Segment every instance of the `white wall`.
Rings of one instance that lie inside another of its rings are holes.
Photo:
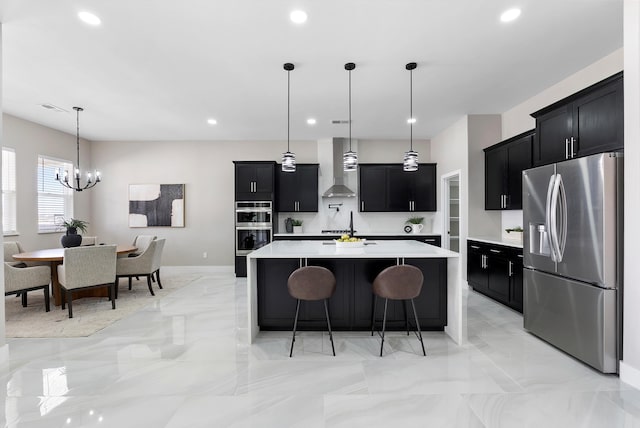
[[[625,242],[624,286],[623,359],[620,368],[620,376],[622,380],[640,389],[640,336],[637,329],[640,324],[640,312],[638,308],[640,304],[640,265],[638,261],[640,255],[637,244],[640,240],[640,230],[637,226],[637,216],[640,211],[640,167],[640,123],[638,119],[640,115],[640,3],[636,0],[624,0],[624,93],[625,123],[624,127],[625,141]]]
[[[5,322],[5,305],[1,305],[0,310],[0,347],[6,350],[5,343],[6,345]],[[2,89],[3,87],[2,82],[3,69],[2,56],[2,31],[3,29],[1,21],[0,24],[0,112],[2,112]],[[3,296],[5,288],[4,283],[4,269],[1,269],[0,276],[0,290]],[[0,135],[1,144],[5,146],[5,140],[2,136],[3,124],[3,116],[0,114]],[[2,352],[0,359],[0,361],[6,361],[7,352]],[[0,219],[2,214],[2,207],[0,203]],[[2,166],[0,161],[0,175],[2,172]]]
[[[506,139],[531,129],[535,128],[535,119],[530,114],[612,75],[623,70],[623,49],[621,48],[612,53],[532,97],[520,103],[502,114],[502,140]]]
[[[468,206],[468,236],[501,236],[501,216],[499,211],[485,211],[485,191],[484,148],[491,146],[501,141],[501,115],[468,115],[468,193],[469,197]]]
[[[63,233],[53,233],[39,234],[37,228],[38,221],[37,198],[37,161],[38,155],[46,155],[71,161],[75,166],[76,162],[76,136],[55,130],[3,113],[4,124],[2,132],[3,146],[14,148],[16,153],[17,191],[17,222],[18,236],[5,237],[5,241],[18,240],[26,250],[60,247],[60,238]],[[99,188],[100,183],[95,189],[74,193],[74,217],[89,221],[88,235],[95,233],[95,226],[91,219],[91,204],[94,190]],[[91,168],[90,144],[81,138],[80,152],[82,169]],[[75,124],[75,113],[59,113],[51,112],[59,116],[61,121],[68,121]]]
[[[130,243],[137,234],[152,234],[167,239],[163,255],[163,265],[214,265],[229,266],[234,264],[234,160],[253,160],[280,161],[282,152],[286,150],[286,142],[225,142],[221,141],[179,142],[93,142],[92,156],[103,172],[104,181],[94,189],[94,200],[92,221],[96,226],[96,232],[101,242]],[[144,228],[130,228],[128,224],[128,189],[130,184],[143,184],[148,183],[185,184],[185,228],[160,227]],[[296,154],[298,163],[315,163],[317,159],[316,142],[291,142],[291,148]],[[203,252],[207,252],[207,259],[203,258]]]
[[[466,267],[466,241],[468,234],[469,211],[468,204],[468,177],[469,171],[468,142],[469,138],[468,131],[468,117],[464,116],[448,128],[433,138],[431,140],[431,161],[438,163],[438,189],[441,189],[440,184],[441,176],[460,170],[460,229],[459,233],[460,239],[460,260],[461,266]],[[462,268],[462,277],[466,279],[466,268]],[[442,223],[437,226],[443,234]]]

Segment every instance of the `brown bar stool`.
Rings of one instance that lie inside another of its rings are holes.
[[[289,294],[297,300],[296,305],[296,310],[290,354],[292,356],[297,326],[300,304],[300,300],[311,301],[323,300],[328,328],[332,347],[333,354],[335,357],[335,351],[330,323],[327,303],[327,299],[332,296],[336,288],[336,281],[335,277],[331,271],[323,267],[315,266],[307,266],[296,269],[288,278],[288,288]]]
[[[407,334],[409,334],[409,324],[407,314],[406,300],[411,300],[416,327],[415,333],[421,344],[424,357],[426,355],[420,327],[413,299],[420,294],[424,278],[421,270],[414,266],[410,265],[397,265],[386,268],[378,274],[373,283],[374,302],[373,307],[371,331],[372,337],[374,332],[377,297],[385,298],[383,322],[382,326],[380,356],[382,357],[385,333],[387,309],[388,300],[403,300],[404,313],[407,330]]]

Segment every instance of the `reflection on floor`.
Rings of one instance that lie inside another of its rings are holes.
[[[13,339],[9,341],[9,361],[1,370],[5,386],[0,415],[7,427],[306,427],[547,427],[615,427],[640,426],[640,392],[620,382],[616,376],[602,375],[521,330],[522,316],[471,291],[468,296],[469,343],[459,348],[442,333],[425,333],[428,357],[421,357],[415,337],[391,333],[383,358],[378,357],[379,339],[364,333],[335,333],[337,357],[332,357],[327,334],[316,332],[302,333],[297,343],[294,358],[288,358],[290,333],[261,333],[256,345],[246,346],[247,325],[245,280],[236,280],[233,275],[202,272],[194,282],[88,338],[66,339]],[[162,282],[179,277],[180,271],[167,268]]]

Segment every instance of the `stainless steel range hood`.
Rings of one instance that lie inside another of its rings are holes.
[[[345,172],[343,169],[343,154],[348,148],[348,140],[344,138],[333,138],[333,151],[332,162],[333,180],[334,184],[322,194],[323,198],[355,197],[356,193],[345,185]],[[351,172],[351,174],[356,174],[356,172]],[[347,147],[344,146],[346,142]]]

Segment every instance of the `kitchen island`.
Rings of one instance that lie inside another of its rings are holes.
[[[287,289],[287,278],[291,272],[301,266],[312,265],[328,267],[336,275],[337,287],[334,296],[329,300],[332,328],[337,331],[366,331],[370,329],[372,302],[371,284],[378,273],[388,266],[399,264],[413,264],[423,271],[425,279],[421,294],[415,301],[422,330],[443,330],[458,344],[462,344],[466,337],[466,314],[463,310],[462,299],[461,272],[458,253],[416,241],[404,241],[387,240],[369,242],[362,248],[337,248],[333,241],[276,241],[247,255],[247,273],[249,342],[252,343],[260,330],[291,330],[295,311],[295,299],[289,296]],[[323,306],[310,303],[300,310],[299,330],[326,330]],[[404,314],[401,302],[389,302],[388,329],[404,330]],[[382,318],[381,305],[378,305],[377,320]]]

